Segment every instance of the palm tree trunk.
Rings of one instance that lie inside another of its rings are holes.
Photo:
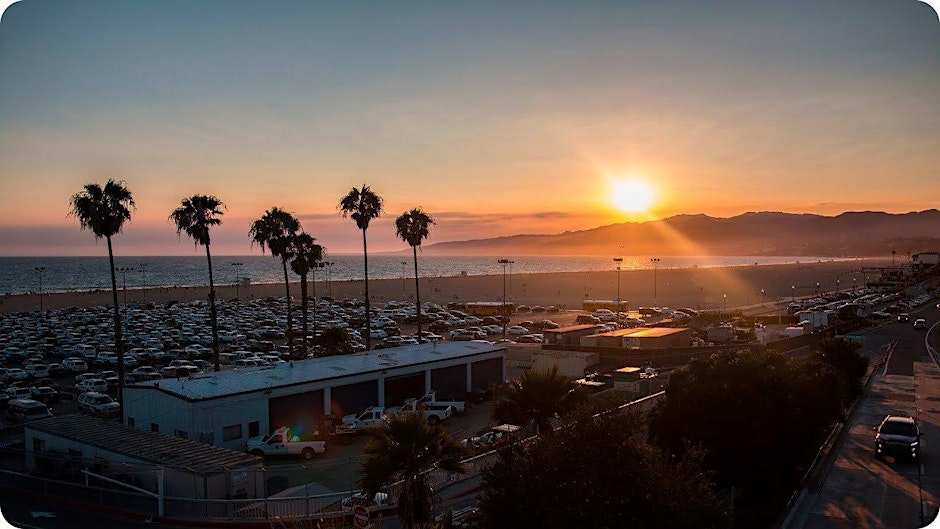
[[[217,372],[220,371],[219,345],[217,320],[216,295],[214,288],[214,283],[211,256],[209,243],[205,245],[207,257],[209,273],[209,293],[208,297],[210,309],[210,317],[212,337],[213,357],[214,370]]]
[[[290,358],[294,358],[292,325],[292,316],[290,296],[288,271],[287,270],[287,259],[282,258],[282,262],[284,274],[286,294],[287,312],[287,333],[289,356]]]
[[[370,302],[369,290],[368,271],[368,259],[367,252],[366,231],[364,228],[362,231],[363,236],[364,258],[365,295],[366,336],[366,342],[367,350],[371,350],[371,325]]]
[[[118,383],[117,400],[121,407],[122,414],[121,414],[122,425],[124,421],[123,398],[123,392],[125,379],[124,360],[124,352],[122,334],[122,325],[118,300],[116,278],[111,237],[106,235],[108,248],[111,276],[114,311],[115,339],[115,345],[118,361]]]
[[[313,307],[314,331],[315,335],[318,328],[317,319],[317,306],[316,283],[316,266],[311,266],[312,277],[312,281]],[[318,263],[315,261],[311,264],[315,265]]]
[[[417,332],[418,342],[421,343],[421,304],[420,291],[416,250],[418,246],[413,246],[415,277],[416,294],[417,314]]]
[[[307,293],[308,287],[306,274],[301,275],[302,305],[302,329],[303,333],[302,342],[304,357],[306,357],[308,350],[308,297]]]

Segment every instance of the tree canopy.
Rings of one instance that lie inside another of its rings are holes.
[[[504,392],[497,400],[493,407],[493,418],[498,423],[508,423],[524,426],[535,425],[539,433],[551,430],[552,423],[563,414],[574,409],[584,400],[585,396],[571,379],[558,373],[557,367],[553,367],[549,372],[524,371],[518,379],[510,382]]]
[[[727,528],[727,506],[722,502],[708,476],[700,470],[701,453],[691,450],[675,459],[647,441],[642,416],[631,410],[602,416],[578,413],[566,427],[543,435],[527,445],[519,443],[500,449],[498,460],[483,471],[484,487],[480,494],[480,506],[483,516],[482,526],[488,528],[542,527],[546,529],[582,527],[601,528]]]

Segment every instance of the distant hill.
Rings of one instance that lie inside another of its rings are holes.
[[[866,211],[862,212],[848,212],[835,216],[773,212],[751,212],[728,218],[718,218],[705,215],[679,215],[651,222],[614,224],[591,229],[550,235],[518,235],[486,239],[438,243],[424,246],[424,253],[443,255],[607,255],[622,254],[645,255],[730,255],[847,256],[885,256],[896,250],[902,257],[907,252],[940,251],[940,211],[932,209],[902,214]]]

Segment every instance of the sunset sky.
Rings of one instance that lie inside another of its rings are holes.
[[[217,254],[252,254],[247,234],[250,222],[274,205],[296,213],[306,229],[333,253],[361,252],[361,238],[352,221],[340,217],[336,205],[350,187],[366,183],[386,199],[387,213],[368,230],[371,251],[404,249],[394,237],[393,219],[419,205],[439,220],[428,243],[522,233],[552,233],[693,212],[724,216],[764,210],[834,214],[849,210],[916,211],[940,206],[940,22],[930,6],[914,0],[861,1],[471,2],[25,1],[9,7],[0,23],[0,255],[101,255],[104,247],[66,215],[69,197],[88,182],[126,179],[139,208],[114,247],[119,255],[197,254],[190,241],[179,241],[166,217],[185,195],[215,194],[229,206],[212,244]],[[649,192],[649,206],[622,198],[626,195]]]

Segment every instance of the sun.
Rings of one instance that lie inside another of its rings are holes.
[[[654,201],[654,195],[652,187],[645,182],[638,180],[632,179],[630,180],[618,181],[613,183],[613,189],[612,202],[616,207],[625,212],[632,213],[643,212],[649,210]]]

